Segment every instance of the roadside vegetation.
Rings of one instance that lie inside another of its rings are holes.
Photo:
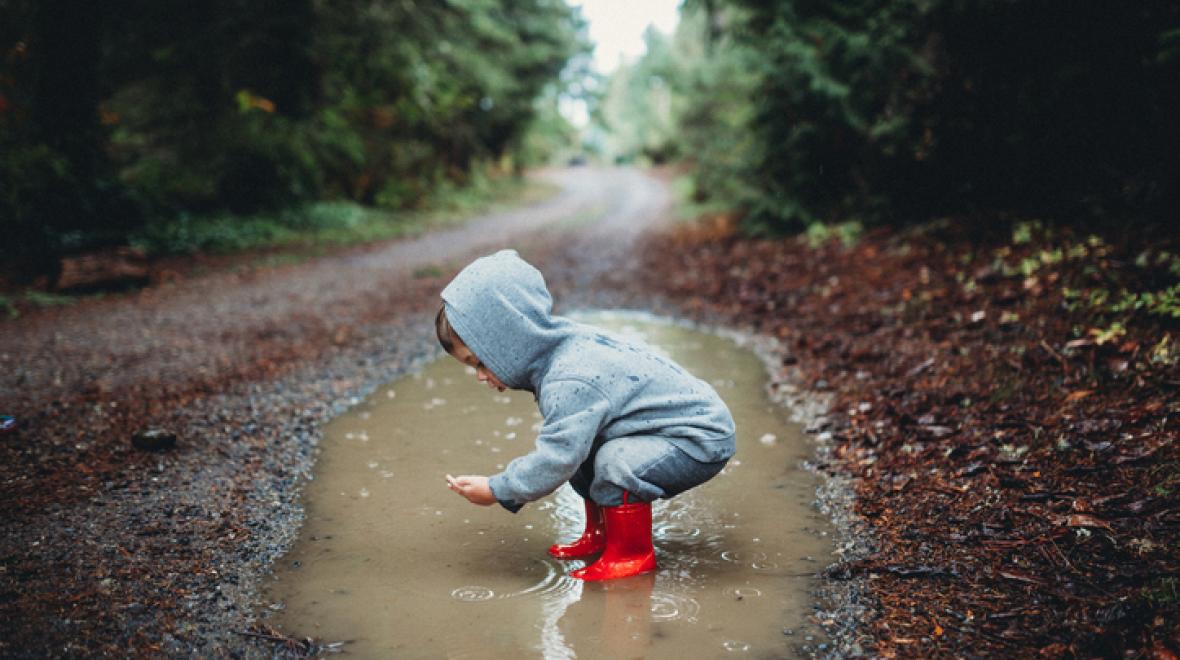
[[[227,213],[195,217],[185,215],[145,226],[129,236],[130,244],[152,255],[169,255],[203,253],[224,254],[269,248],[305,247],[327,249],[416,235],[468,218],[478,212],[486,212],[522,203],[535,202],[555,192],[554,186],[508,175],[495,178],[480,175],[471,177],[462,187],[446,184],[437,186],[421,210],[392,210],[366,206],[350,201],[323,201],[274,212],[245,215]]]
[[[470,219],[473,215],[506,210],[544,200],[557,192],[557,187],[543,181],[510,175],[493,177],[477,176],[465,186],[441,186],[430,203],[420,210],[393,210],[370,207],[349,201],[315,202],[291,209],[247,215],[225,213],[202,216],[183,215],[147,225],[132,232],[126,239],[134,256],[142,255],[142,277],[128,281],[104,281],[101,286],[63,291],[46,290],[44,286],[13,287],[0,295],[0,321],[17,319],[29,311],[71,305],[82,301],[102,299],[113,293],[134,289],[143,284],[160,283],[213,270],[291,265],[355,246],[363,246],[386,240],[413,237]]]
[[[1180,75],[1180,7],[1165,0],[1138,3],[1132,8],[1110,2],[1086,2],[1069,9],[1027,2],[863,1],[824,4],[799,0],[687,0],[675,35],[647,32],[647,55],[620,70],[608,83],[598,113],[602,153],[612,160],[683,164],[686,170],[684,186],[695,203],[737,214],[745,231],[763,234],[796,233],[815,223],[916,224],[937,217],[960,217],[981,232],[1029,219],[1064,225],[1097,224],[1116,231],[1130,227],[1176,228],[1177,191],[1172,182],[1180,178],[1180,126],[1173,120],[1180,100],[1174,80]]]
[[[0,227],[18,248],[9,251],[0,275],[14,283],[55,280],[63,257],[130,243],[154,254],[248,249],[311,239],[336,243],[378,239],[414,230],[426,210],[453,209],[567,148],[573,131],[557,113],[558,98],[585,63],[588,47],[580,17],[561,0],[457,0],[445,3],[299,1],[275,4],[120,0],[102,4],[0,0]]]

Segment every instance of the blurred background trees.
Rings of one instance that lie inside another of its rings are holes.
[[[733,212],[750,232],[790,232],[825,223],[920,222],[933,217],[1026,218],[1134,226],[1175,224],[1180,162],[1180,1],[1083,0],[1066,5],[1018,0],[685,0],[676,34],[646,33],[647,53],[599,81],[588,69],[586,25],[563,0],[369,0],[185,0],[0,0],[0,228],[20,249],[7,255],[26,269],[50,271],[60,254],[144,236],[180,236],[193,218],[281,212],[286,223],[316,222],[289,210],[326,200],[382,209],[418,209],[495,171],[514,171],[572,153],[580,140],[613,162],[680,163],[689,197],[700,209]],[[596,124],[579,136],[560,108],[573,92],[586,96]]]
[[[336,199],[393,209],[418,208],[439,190],[460,186],[494,168],[507,172],[559,145],[563,130],[540,99],[557,97],[567,63],[589,50],[580,17],[561,0],[450,0],[446,2],[309,0],[114,0],[102,4],[78,0],[0,0],[0,227],[18,248],[7,256],[38,272],[51,270],[58,254],[126,241],[129,234],[209,212],[247,214],[291,208],[310,201]],[[531,125],[546,120],[549,140],[525,141]]]
[[[653,34],[647,56],[617,74],[599,117],[617,139],[611,146],[622,159],[643,155],[657,161],[672,154],[690,163],[694,200],[740,210],[747,230],[796,232],[814,222],[915,222],[942,215],[1004,213],[1063,220],[1170,224],[1175,217],[1180,161],[1180,2],[1161,0],[1128,3],[1094,0],[1059,5],[1018,0],[854,0],[836,3],[807,0],[686,0],[677,34],[669,39]]]

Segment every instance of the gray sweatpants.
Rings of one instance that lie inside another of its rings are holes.
[[[695,460],[663,437],[653,436],[632,436],[613,440],[599,444],[570,480],[570,484],[579,495],[602,506],[616,506],[623,503],[623,492],[631,493],[627,501],[649,502],[663,498],[669,498],[707,481],[719,473],[727,461],[707,463]]]

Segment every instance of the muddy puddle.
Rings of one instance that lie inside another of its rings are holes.
[[[715,386],[732,409],[739,429],[738,454],[719,476],[702,486],[654,506],[655,545],[659,564],[657,573],[617,581],[585,583],[565,576],[584,562],[552,560],[545,551],[553,541],[575,539],[582,527],[582,501],[568,486],[513,515],[499,507],[473,506],[446,488],[444,474],[491,474],[530,449],[540,420],[531,393],[497,393],[476,382],[472,370],[447,357],[385,387],[328,426],[313,479],[305,488],[306,521],[294,549],[279,563],[267,596],[280,629],[294,636],[346,642],[343,653],[365,657],[500,658],[793,656],[800,645],[816,645],[820,630],[808,621],[811,576],[825,565],[830,552],[825,520],[812,507],[815,478],[797,466],[809,451],[801,433],[764,394],[765,372],[758,358],[730,341],[654,320],[624,315],[598,314],[584,320],[654,345]]]

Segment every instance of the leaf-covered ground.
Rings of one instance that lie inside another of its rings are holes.
[[[880,614],[864,624],[870,653],[886,656],[1122,656],[1174,658],[1180,648],[1180,335],[1164,300],[1133,295],[1167,290],[1177,280],[1176,259],[1160,242],[1143,236],[1117,241],[1025,224],[988,238],[969,235],[951,222],[908,231],[880,230],[847,247],[834,240],[814,247],[801,240],[740,240],[721,231],[684,232],[674,243],[646,249],[649,283],[703,313],[718,314],[781,338],[788,351],[783,361],[796,366],[814,389],[832,391],[837,403],[831,428],[840,462],[822,468],[854,475],[860,513],[874,532],[876,550],[870,557],[830,568],[833,579],[863,578]]]

